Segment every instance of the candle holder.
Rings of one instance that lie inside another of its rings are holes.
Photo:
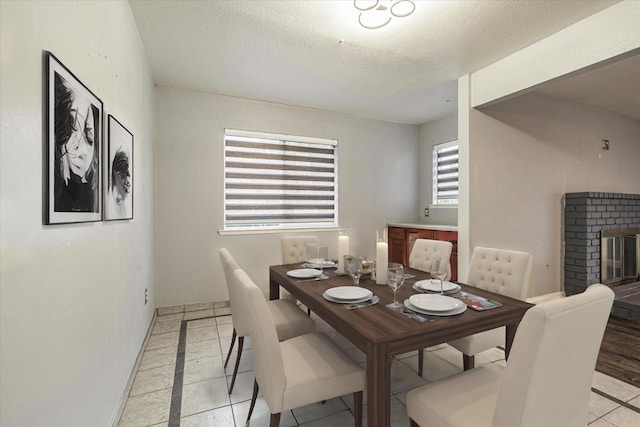
[[[338,275],[345,275],[346,273],[345,267],[344,256],[349,254],[349,236],[346,235],[344,231],[340,231],[338,238],[338,266],[335,273]]]
[[[388,264],[388,251],[387,232],[386,228],[382,228],[384,229],[376,230],[376,284],[381,285],[385,285],[387,284],[386,280]]]

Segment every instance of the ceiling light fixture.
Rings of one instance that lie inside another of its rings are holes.
[[[359,12],[358,21],[361,26],[366,29],[378,29],[387,25],[393,17],[402,18],[411,15],[416,9],[415,3],[411,0],[354,0],[354,6]]]

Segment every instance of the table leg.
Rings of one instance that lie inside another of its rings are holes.
[[[270,277],[269,298],[271,300],[279,299],[280,297],[280,288],[279,284]]]
[[[390,423],[390,382],[391,358],[387,344],[369,344],[367,351],[367,427],[388,427]]]
[[[505,348],[505,360],[508,359],[509,355],[512,345],[517,329],[519,325],[519,322],[518,322],[506,325]]]

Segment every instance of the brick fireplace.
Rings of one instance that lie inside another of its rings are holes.
[[[603,193],[598,192],[565,193],[563,214],[564,228],[564,258],[563,281],[564,290],[567,295],[583,292],[592,283],[602,283],[601,270],[601,238],[617,230],[632,230],[640,228],[640,194]],[[640,321],[640,288],[639,277],[611,286],[617,294],[613,312],[614,316]]]

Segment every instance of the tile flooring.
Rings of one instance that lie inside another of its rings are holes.
[[[232,396],[227,393],[235,360],[234,353],[226,369],[222,368],[232,333],[230,310],[224,302],[160,308],[142,356],[127,400],[119,422],[118,427],[240,427],[245,425],[253,384],[250,340],[246,338],[238,376]],[[413,352],[398,356],[392,365],[391,426],[409,426],[405,403],[407,391],[424,384],[462,371],[462,359],[460,353],[445,344],[428,349],[425,353],[424,378],[417,377],[417,353]],[[640,425],[640,389],[600,373],[595,372],[590,402],[589,425],[595,427],[628,427]],[[353,426],[352,400],[350,395],[296,409],[283,414],[280,426],[334,427]],[[328,334],[356,360],[364,365],[365,358],[363,353],[319,319],[315,318],[319,330]],[[269,426],[269,412],[265,402],[259,398],[251,420],[251,426]],[[504,352],[497,348],[476,356],[476,364],[498,363],[504,366]],[[184,351],[179,351],[181,327],[186,334]],[[177,386],[182,378],[182,387]]]

